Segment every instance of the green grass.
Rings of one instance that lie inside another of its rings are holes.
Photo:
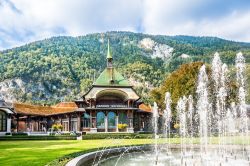
[[[74,140],[64,140],[42,141],[4,141],[0,142],[0,165],[7,166],[42,166],[55,159],[71,153],[78,152],[100,147],[107,146],[115,146],[126,145],[151,143],[151,139],[144,139],[146,140],[141,139],[131,140],[127,139],[121,140],[108,140],[102,139],[104,140],[84,140],[80,141]]]
[[[75,140],[60,140],[38,141],[0,141],[0,165],[7,166],[42,166],[54,160],[62,157],[69,154],[78,152],[89,151],[89,150],[109,146],[117,146],[130,145],[149,144],[154,142],[150,139],[117,139],[113,140],[109,139],[104,139],[100,140],[81,140],[83,141]],[[250,139],[243,138],[244,140],[239,139],[235,139],[236,144],[243,144],[241,143],[247,144]],[[180,143],[180,138],[171,138],[171,143],[176,144]],[[212,138],[212,143],[218,143],[218,138]],[[166,141],[160,138],[159,143],[163,143]],[[198,143],[198,139],[195,139],[194,142]]]

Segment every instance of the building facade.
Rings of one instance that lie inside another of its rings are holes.
[[[106,69],[102,72],[89,91],[84,95],[80,101],[76,101],[77,106],[81,109],[85,109],[85,118],[88,117],[89,119],[84,126],[87,131],[94,132],[119,132],[119,125],[125,124],[127,126],[126,129],[127,132],[134,132],[135,129],[142,128],[136,125],[135,118],[142,115],[143,113],[139,111],[138,106],[139,105],[138,101],[140,98],[133,88],[129,83],[113,66],[113,59],[108,45],[107,60],[107,65]],[[149,113],[145,113],[145,117],[146,115]]]
[[[78,100],[73,102],[66,102],[60,103],[54,106],[38,106],[20,103],[7,103],[3,101],[0,102],[0,133],[13,132],[46,132],[51,129],[53,124],[60,124],[62,127],[62,132],[78,131],[93,132],[91,133],[102,132],[126,132],[147,131],[151,129],[151,108],[139,101],[140,97],[126,79],[114,68],[112,55],[108,44],[107,59],[107,65],[105,69],[95,81],[89,91]]]

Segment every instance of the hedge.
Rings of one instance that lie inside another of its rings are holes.
[[[81,136],[81,133],[77,132],[78,133],[60,133],[60,135],[58,135],[55,133],[51,133],[50,136]]]
[[[15,135],[17,136],[2,136],[0,137],[0,141],[3,140],[1,141],[5,140],[7,141],[14,140],[76,140],[76,136],[33,136],[17,135],[19,136]]]
[[[152,138],[152,134],[146,134],[130,133],[92,133],[90,134],[91,133],[84,135],[83,134],[82,139],[86,140],[95,139],[141,139]]]
[[[28,136],[28,134],[26,133],[18,132],[16,133],[6,133],[6,135],[19,136]]]
[[[137,133],[87,133],[87,134],[82,136],[83,141],[84,140],[97,139],[147,139],[151,138],[150,139],[154,137],[152,132],[141,132]],[[170,138],[178,138],[179,136],[178,134],[172,133],[170,134]],[[161,134],[157,135],[161,138],[163,138],[167,136],[162,134]]]

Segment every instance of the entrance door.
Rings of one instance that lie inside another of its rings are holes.
[[[77,121],[71,121],[71,130],[73,131],[77,131]]]

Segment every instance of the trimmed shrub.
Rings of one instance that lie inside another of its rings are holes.
[[[19,135],[17,136],[6,136],[0,137],[0,140],[7,140],[5,141],[14,140],[76,140],[76,136],[29,136],[23,135]]]
[[[94,133],[92,134],[87,134],[82,136],[82,137],[84,140],[95,139],[135,139],[152,138],[152,134],[146,134],[130,133]]]
[[[18,133],[12,133],[12,136],[28,136],[28,134],[26,133],[20,132],[16,132]]]
[[[136,133],[141,134],[153,134],[153,132],[151,131],[139,131]]]
[[[82,135],[80,132],[68,132],[66,133],[56,132],[54,133],[50,133],[50,136],[77,136],[78,137]]]

